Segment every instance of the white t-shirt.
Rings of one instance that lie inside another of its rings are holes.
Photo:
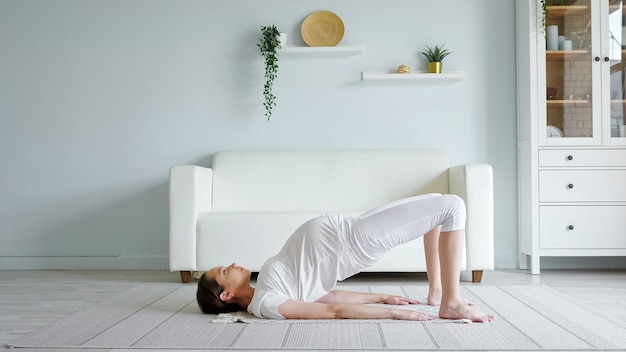
[[[290,299],[308,302],[314,302],[332,290],[338,281],[357,273],[349,255],[342,255],[347,248],[343,228],[343,218],[339,215],[324,215],[305,222],[290,237],[277,255],[267,260],[262,267],[257,278],[254,295],[247,309],[249,313],[259,317],[278,319],[286,319],[278,311],[278,306]]]

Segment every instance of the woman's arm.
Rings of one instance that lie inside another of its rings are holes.
[[[358,303],[362,304],[373,303],[381,303],[397,305],[415,304],[419,304],[419,302],[406,297],[383,294],[358,292],[338,290],[333,290],[316,301],[319,303]]]
[[[348,303],[333,303],[303,302],[290,299],[278,307],[278,313],[288,319],[392,319],[421,321],[434,319],[434,317],[429,315],[414,311],[403,309],[398,309],[389,307],[371,306],[362,304]]]

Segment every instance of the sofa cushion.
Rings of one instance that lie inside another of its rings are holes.
[[[213,192],[212,211],[279,211],[314,212],[340,212],[365,210],[401,198],[431,192],[448,193],[448,160],[445,152],[433,150],[384,150],[378,151],[370,150],[346,151],[220,151],[215,153],[212,164],[213,174]]]

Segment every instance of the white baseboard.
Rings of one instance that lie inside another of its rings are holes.
[[[0,256],[0,270],[169,270],[169,257],[165,256],[106,256],[102,257],[94,256]]]

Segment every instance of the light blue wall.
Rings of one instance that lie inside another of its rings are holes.
[[[0,154],[2,165],[0,188],[0,268],[167,268],[167,182],[169,166],[180,164],[210,165],[212,152],[222,149],[436,148],[448,150],[453,164],[484,162],[493,164],[496,200],[496,267],[512,268],[517,266],[516,94],[515,85],[515,17],[513,0],[397,0],[375,1],[349,0],[332,1],[256,0],[189,1],[167,0],[0,0]],[[278,103],[271,122],[264,120],[262,104],[263,65],[257,46],[260,26],[274,24],[289,35],[290,43],[302,43],[298,30],[304,17],[317,10],[331,10],[343,19],[346,29],[342,44],[361,43],[366,47],[364,55],[338,56],[281,56],[276,88]],[[361,82],[360,71],[384,71],[405,64],[419,71],[427,66],[416,53],[426,45],[443,44],[455,52],[444,61],[444,70],[464,70],[466,78],[457,82]]]

